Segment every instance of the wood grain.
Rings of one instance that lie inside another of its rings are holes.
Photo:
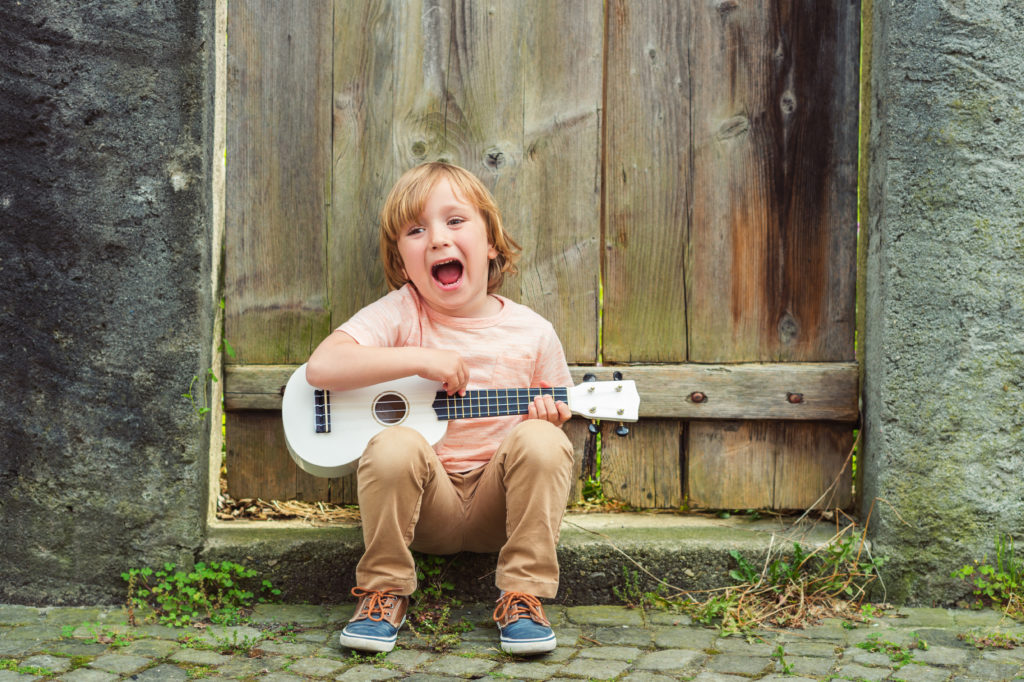
[[[606,497],[640,508],[669,509],[680,508],[684,501],[682,483],[681,439],[686,425],[675,419],[648,419],[636,424],[627,424],[630,431],[626,437],[615,436],[616,422],[605,422],[602,426],[602,458],[601,475],[602,489]]]
[[[284,13],[273,0],[240,0],[229,3],[228,37],[226,218],[225,334],[242,362],[284,362],[305,360],[329,327],[325,250],[330,174],[331,123],[330,116],[331,3],[323,0],[295,3]]]
[[[608,5],[605,154],[602,174],[605,191],[603,361],[607,363],[636,362],[681,362],[687,358],[685,279],[689,203],[690,75],[688,2],[634,2],[611,0]]]
[[[635,380],[641,397],[640,418],[738,419],[855,422],[858,417],[857,366],[851,363],[750,363],[735,365],[656,365],[611,367],[575,366],[570,369],[576,384],[580,383],[585,374],[592,373],[601,381],[611,380],[614,369],[622,370],[625,379]],[[292,372],[297,368],[293,365],[261,366],[227,365],[225,371],[225,399],[228,410],[280,410],[282,390]],[[690,396],[697,391],[705,393],[706,401],[697,404]],[[803,401],[795,404],[786,399],[790,393],[801,394]]]

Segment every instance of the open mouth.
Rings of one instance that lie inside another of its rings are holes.
[[[456,286],[461,279],[464,269],[462,263],[455,259],[450,259],[434,264],[431,268],[431,272],[434,279],[442,288],[448,288]]]

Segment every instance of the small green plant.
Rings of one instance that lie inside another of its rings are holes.
[[[966,565],[952,572],[951,577],[970,580],[975,587],[973,593],[983,601],[1002,609],[1013,618],[1024,619],[1024,560],[1015,556],[1013,537],[1000,535],[996,537],[996,561],[994,566],[987,563],[988,556],[984,557],[981,565],[976,560],[974,565]]]
[[[29,675],[45,677],[54,675],[54,671],[44,667],[32,666],[26,666],[20,665],[15,659],[0,658],[0,670],[9,670],[22,675]]]
[[[793,670],[794,664],[785,662],[785,653],[783,645],[779,644],[775,649],[771,657],[777,661],[781,670],[782,674],[787,676],[793,674]]]
[[[412,632],[434,650],[440,652],[446,651],[458,645],[461,641],[460,634],[472,629],[472,625],[463,619],[453,622],[451,618],[451,608],[462,604],[453,596],[454,584],[446,578],[447,571],[453,566],[454,560],[426,554],[414,553],[419,586],[412,596],[412,604],[409,610],[409,627]]]
[[[654,591],[643,590],[641,584],[638,571],[629,569],[627,565],[622,567],[623,587],[613,586],[613,593],[629,608],[638,608],[644,610],[657,607],[671,608],[672,604],[666,597],[667,589],[663,583],[659,583]]]
[[[152,609],[155,619],[165,625],[182,626],[202,620],[231,626],[244,621],[244,610],[250,608],[256,600],[261,603],[273,600],[281,594],[268,580],[258,580],[256,571],[228,561],[195,564],[193,571],[179,571],[173,563],[166,563],[162,569],[154,570],[150,568],[132,569],[121,575],[128,584],[129,619],[134,625],[135,609]]]
[[[916,633],[912,633],[916,640],[905,648],[893,642],[879,640],[877,634],[869,636],[867,640],[856,644],[857,647],[873,653],[882,653],[888,656],[893,665],[893,670],[898,670],[908,664],[916,663],[912,650],[916,649],[927,650],[928,644]]]
[[[189,679],[200,679],[208,677],[213,673],[213,669],[209,666],[196,666],[187,669],[187,675]]]
[[[985,633],[973,633],[970,632],[958,634],[957,638],[972,645],[981,650],[997,648],[1004,649],[1011,649],[1024,644],[1024,636],[1016,635],[1008,633],[997,632]]]

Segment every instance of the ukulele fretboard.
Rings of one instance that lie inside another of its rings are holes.
[[[557,401],[568,402],[567,389],[563,388],[522,388],[471,390],[467,391],[465,396],[450,396],[442,390],[437,393],[432,406],[439,420],[449,420],[467,418],[491,417],[526,414],[530,404],[537,395],[551,395]]]

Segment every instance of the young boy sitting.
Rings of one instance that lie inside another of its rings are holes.
[[[391,651],[404,620],[410,594],[418,587],[411,549],[432,554],[499,551],[495,585],[502,591],[494,614],[504,652],[530,655],[555,649],[556,640],[538,598],[554,598],[558,585],[557,540],[571,481],[572,447],[560,427],[572,416],[567,405],[547,395],[534,398],[527,415],[451,421],[442,440],[432,446],[417,432],[401,425],[387,428],[371,439],[358,464],[357,477],[365,550],[356,570],[357,611],[340,636],[342,645],[364,651]],[[444,163],[427,163],[406,171],[390,192],[381,214],[380,250],[391,293],[359,311],[319,345],[307,364],[307,381],[315,387],[345,391],[416,374],[441,383],[449,395],[464,395],[467,389],[572,386],[563,350],[551,324],[528,308],[496,294],[506,272],[513,273],[520,248],[503,230],[499,212],[488,189],[467,170]]]

